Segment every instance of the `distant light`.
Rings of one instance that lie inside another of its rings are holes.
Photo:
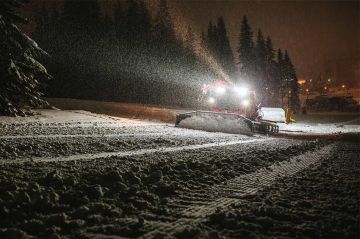
[[[327,87],[325,85],[324,90],[327,90]]]
[[[248,107],[250,105],[250,101],[248,100],[244,100],[243,99],[242,104],[244,107]]]
[[[300,80],[298,80],[298,84],[300,84],[301,85],[306,83],[306,80],[302,79]]]
[[[215,103],[215,99],[212,97],[211,96],[208,100],[209,105],[210,104],[214,104]]]
[[[309,92],[309,89],[306,89],[306,92]]]
[[[311,82],[312,82],[312,79],[308,80]]]
[[[226,91],[227,90],[223,87],[219,87],[221,86],[215,88],[215,92],[218,94],[224,94]]]
[[[243,97],[244,96],[245,96],[249,93],[249,89],[245,87],[239,87],[235,86],[234,89],[237,94]]]
[[[344,88],[347,86],[343,85],[340,87]]]
[[[331,79],[330,78],[326,81],[331,82]]]

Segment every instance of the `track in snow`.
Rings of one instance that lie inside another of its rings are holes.
[[[195,192],[189,192],[186,196],[191,200],[177,199],[169,202],[176,207],[184,209],[179,212],[177,218],[181,218],[173,222],[145,221],[145,230],[150,231],[141,238],[154,238],[160,233],[171,237],[180,228],[189,225],[195,225],[203,221],[207,217],[220,209],[225,209],[231,205],[239,201],[241,197],[254,194],[260,190],[272,184],[277,180],[282,178],[291,176],[329,157],[332,153],[333,145],[328,145],[318,150],[293,157],[288,161],[277,163],[268,168],[263,168],[255,172],[237,177],[228,181],[224,184],[218,185],[211,187],[205,191],[212,192],[213,197],[209,198],[208,194],[203,194]]]
[[[109,159],[114,159],[111,157],[121,157],[142,155],[146,154],[161,153],[182,151],[202,149],[206,148],[219,147],[229,146],[233,145],[246,144],[258,142],[263,142],[271,139],[269,138],[264,138],[260,139],[240,140],[224,142],[209,143],[205,144],[191,145],[176,147],[163,147],[155,149],[142,149],[133,151],[107,152],[92,154],[82,154],[67,156],[56,157],[50,158],[36,158],[24,159],[8,161],[0,161],[0,165],[3,164],[15,164],[29,162],[63,162],[81,160]]]
[[[0,136],[0,139],[24,139],[43,138],[109,138],[114,137],[121,138],[119,137],[138,136],[159,136],[168,135],[170,134],[162,133],[152,133],[148,132],[150,133],[135,133],[115,134],[62,134],[42,135],[18,135],[4,136]]]

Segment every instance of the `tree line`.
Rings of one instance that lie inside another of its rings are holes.
[[[75,0],[65,0],[61,9],[48,4],[36,9],[34,15],[36,26],[31,35],[48,54],[41,50],[35,42],[21,32],[14,24],[25,22],[14,12],[27,0],[3,0],[1,4],[0,17],[1,43],[3,47],[0,54],[1,66],[0,70],[2,87],[0,91],[0,114],[25,114],[21,109],[22,105],[36,106],[46,104],[41,98],[41,90],[49,97],[58,97],[115,101],[195,107],[203,84],[223,77],[204,60],[193,50],[197,40],[190,25],[182,40],[175,33],[173,23],[166,0],[158,0],[156,17],[151,16],[143,0],[133,0],[119,1],[111,16],[102,13],[98,0],[79,1]],[[288,104],[296,109],[299,105],[296,74],[288,53],[279,50],[276,57],[270,37],[264,38],[259,30],[255,41],[246,17],[242,20],[237,51],[237,63],[231,48],[225,23],[223,17],[219,17],[215,25],[210,22],[206,33],[202,33],[200,42],[215,59],[229,78],[236,83],[247,83],[256,90],[263,106],[284,106]],[[52,81],[47,73],[46,69],[53,77]],[[38,62],[44,62],[44,67]]]
[[[176,36],[166,0],[159,0],[157,17],[152,19],[145,5],[143,0],[118,1],[113,16],[107,16],[101,13],[99,4],[97,0],[78,1],[74,0],[65,0],[63,7],[60,12],[54,7],[50,12],[48,7],[39,8],[36,14],[36,27],[32,36],[52,57],[45,60],[47,68],[56,80],[49,82],[46,94],[51,97],[66,97],[101,100],[109,100],[140,103],[186,106],[194,105],[198,96],[201,92],[201,85],[208,79],[213,78],[214,74],[205,63],[198,59],[185,43]]]
[[[159,0],[157,17],[152,19],[143,0],[135,0],[119,1],[112,17],[101,14],[98,0],[77,1],[73,0],[65,0],[62,11],[41,9],[35,14],[37,26],[32,36],[52,57],[47,67],[56,80],[51,82],[46,95],[53,97],[67,97],[103,100],[116,100],[129,102],[186,106],[194,106],[203,83],[221,77],[193,52],[192,46],[196,40],[190,25],[183,41],[176,36],[166,0]],[[283,106],[287,104],[294,108],[299,108],[296,74],[288,53],[279,49],[276,59],[270,36],[265,39],[260,29],[257,34],[256,41],[253,40],[253,34],[245,16],[242,22],[237,50],[239,62],[236,62],[230,44],[223,16],[218,18],[216,24],[210,22],[206,34],[202,33],[202,43],[233,82],[246,81],[257,91],[260,102],[266,106]]]
[[[230,46],[223,18],[219,17],[215,26],[210,20],[208,28],[207,34],[202,33],[202,38],[210,52],[215,56],[225,71],[236,84],[246,84],[256,91],[258,99],[262,106],[285,107],[290,107],[296,110],[300,108],[298,86],[296,72],[291,60],[287,51],[278,50],[276,55],[270,36],[264,37],[261,30],[258,30],[255,40],[246,16],[244,16],[242,22],[237,46],[238,62],[235,62],[233,53]],[[235,65],[238,65],[238,71],[235,66]]]

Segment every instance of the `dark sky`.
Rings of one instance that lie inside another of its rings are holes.
[[[276,48],[287,49],[297,70],[299,78],[316,78],[320,73],[326,73],[340,83],[349,81],[360,84],[360,67],[359,63],[360,49],[360,14],[359,1],[348,1],[344,0],[332,1],[328,0],[316,1],[300,1],[294,0],[272,1],[213,0],[212,0],[169,0],[169,5],[175,22],[181,22],[185,25],[191,24],[195,31],[200,32],[207,29],[208,22],[211,20],[216,21],[217,16],[224,16],[228,29],[228,33],[233,49],[237,49],[237,44],[242,16],[247,15],[251,26],[255,33],[259,27],[265,35],[270,35]],[[33,4],[27,7],[25,14],[30,15],[34,5],[38,5],[39,0],[33,0]],[[99,0],[107,3],[106,11],[110,12],[114,5],[112,0]],[[156,4],[156,0],[146,0],[152,9]],[[45,2],[62,2],[62,0],[49,0]]]
[[[225,21],[228,27],[229,34],[232,46],[236,50],[242,16],[247,14],[250,24],[255,32],[260,27],[265,35],[270,35],[273,40],[274,46],[287,49],[296,67],[299,77],[316,77],[319,73],[327,68],[345,68],[337,65],[339,65],[338,61],[345,61],[351,64],[349,71],[357,70],[357,80],[360,81],[359,76],[359,36],[360,34],[359,1],[268,1],[204,0],[185,0],[181,1],[170,1],[176,10],[178,12],[195,25],[205,30],[210,19],[216,20],[217,16],[221,15],[225,17]],[[346,69],[338,69],[343,72]],[[339,72],[338,75],[344,75]],[[335,71],[332,75],[336,75]]]

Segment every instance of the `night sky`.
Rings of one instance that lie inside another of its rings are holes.
[[[228,0],[170,0],[169,4],[174,21],[180,32],[189,23],[196,32],[206,31],[209,20],[216,22],[217,16],[224,16],[232,47],[236,50],[242,16],[247,15],[251,26],[255,34],[260,27],[265,36],[270,35],[275,48],[287,49],[297,70],[298,77],[307,79],[312,78],[316,79],[321,72],[323,77],[330,77],[339,84],[346,83],[360,86],[360,48],[359,44],[360,40],[360,9],[358,1],[297,1],[293,0],[283,1],[250,1]],[[40,5],[41,0],[34,0],[31,4],[24,9],[24,14],[30,18],[35,5]],[[104,12],[111,13],[115,1],[109,0],[104,0]],[[147,0],[150,10],[154,9],[155,0]],[[61,5],[62,0],[45,1],[45,3],[58,1]]]

